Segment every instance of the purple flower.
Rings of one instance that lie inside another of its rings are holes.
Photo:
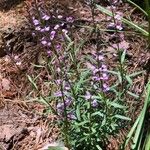
[[[54,26],[54,30],[57,30],[60,26],[58,24]]]
[[[64,90],[65,89],[66,90],[70,90],[70,88],[69,84],[65,84]]]
[[[50,27],[45,27],[44,29],[45,31],[49,31],[50,29]]]
[[[35,30],[40,31],[41,29],[40,25],[39,27],[38,25],[35,29]]]
[[[90,100],[92,96],[90,93],[91,92],[86,91],[85,99],[88,100]]]
[[[73,18],[74,17],[68,17],[67,16],[66,21],[72,23],[74,21]]]
[[[122,13],[120,13],[119,12],[113,17],[117,20],[120,21],[122,18]]]
[[[56,70],[58,73],[61,72],[61,69],[58,67]]]
[[[56,32],[57,31],[51,31],[50,35],[50,39],[53,40],[55,36]]]
[[[98,105],[98,103],[96,99],[94,99],[91,104],[92,104],[93,107],[97,107]]]
[[[120,30],[124,29],[123,28],[121,24],[117,24],[116,27],[116,29]]]
[[[59,43],[56,47],[57,51],[60,51],[61,49],[61,45]]]
[[[50,46],[51,46],[51,42],[48,42],[47,45]]]
[[[57,19],[62,19],[64,17],[61,15],[56,16],[59,18]]]
[[[103,78],[106,78],[108,75],[105,73],[102,74]]]
[[[108,85],[104,83],[103,86],[103,91],[105,92],[109,91],[109,86]]]
[[[58,91],[54,93],[54,96],[58,97],[62,97],[62,92],[60,91]]]
[[[96,81],[100,81],[102,79],[100,77],[94,76],[91,78]]]
[[[62,23],[61,26],[64,26],[64,23]]]
[[[32,34],[32,36],[35,36],[36,35],[33,31]]]
[[[46,29],[41,29],[40,32],[44,32],[45,30]]]
[[[61,80],[59,79],[55,81],[57,85],[58,83],[60,85],[61,84]]]
[[[101,68],[102,66],[102,69],[107,69],[107,66],[104,64],[102,64]]]
[[[66,34],[69,32],[65,29],[62,29],[62,31],[65,35]]]
[[[47,20],[51,19],[50,18],[50,16],[46,15],[45,14],[42,18],[42,19]]]
[[[38,25],[39,25],[39,20],[35,19],[34,18],[33,23],[35,26]]]
[[[47,52],[48,56],[51,56],[51,52],[52,53],[49,49]]]
[[[57,106],[57,110],[59,111],[63,111],[64,109],[64,104],[62,103],[58,103]]]
[[[66,101],[65,99],[65,105],[64,107],[64,103],[62,102],[57,104],[57,109],[59,113],[64,111],[64,110],[65,106],[67,107],[68,107],[72,104],[72,100],[71,99],[67,99]]]
[[[68,119],[73,120],[77,119],[73,112],[71,112],[67,114]]]
[[[105,58],[101,55],[99,55],[98,58],[99,61],[103,60]]]
[[[99,69],[95,68],[93,71],[93,74],[95,74],[99,72]]]
[[[46,45],[47,43],[47,41],[46,40],[42,40],[41,43],[42,45]]]
[[[71,98],[69,98],[65,100],[65,104],[68,108],[72,103],[72,102]]]

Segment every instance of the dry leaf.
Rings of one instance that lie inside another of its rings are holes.
[[[117,49],[119,46],[119,49],[128,49],[129,47],[129,43],[125,41],[123,41],[117,44],[114,44],[106,49],[106,51],[110,52],[111,53],[117,53]]]
[[[3,88],[3,90],[7,91],[10,90],[10,81],[8,79],[4,78],[3,78],[1,82],[1,84]]]

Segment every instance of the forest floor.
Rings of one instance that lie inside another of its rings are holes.
[[[54,122],[56,118],[52,115],[44,116],[43,112],[46,108],[41,104],[36,101],[36,93],[32,92],[32,87],[27,78],[27,74],[33,74],[37,75],[39,72],[42,79],[46,73],[38,70],[35,70],[32,64],[36,62],[36,51],[38,46],[34,44],[30,38],[31,34],[28,31],[28,21],[26,18],[27,14],[24,2],[6,11],[0,11],[0,36],[4,37],[7,43],[11,43],[11,52],[7,53],[3,50],[3,40],[4,39],[0,38],[0,150],[42,150],[44,146],[57,140],[59,133],[58,129]],[[142,71],[146,70],[145,67],[150,58],[150,54],[146,52],[146,42],[145,38],[140,35],[128,32],[125,36],[126,40],[122,45],[125,45],[128,50],[127,72],[132,73],[138,71]],[[147,25],[144,17],[137,11],[128,5],[124,5],[119,9],[124,11],[125,16],[130,17],[134,22],[138,24],[142,22],[144,27]],[[132,108],[129,111],[131,115],[130,117],[134,120],[140,111],[143,104],[144,98],[139,101],[133,100],[130,96],[127,101],[129,108]],[[78,12],[76,15],[82,20],[91,21],[91,16],[89,8],[84,6],[80,2],[75,5],[74,10],[75,13]],[[117,137],[113,137],[110,139],[110,143],[106,149],[109,150],[119,150],[118,146],[121,141],[126,134],[128,130],[127,129],[120,131]],[[133,82],[133,86],[132,88],[138,95],[142,92],[145,85],[145,79],[148,75],[145,73],[144,75],[136,77]],[[115,66],[114,59],[113,61],[112,55],[108,55],[108,63],[111,67]],[[97,17],[97,21],[98,20],[105,23],[106,17],[100,13]],[[108,46],[105,53],[108,53],[113,50]],[[92,45],[88,50],[89,52],[92,48]],[[32,94],[33,99],[30,99]],[[83,31],[77,31],[78,33]],[[40,87],[44,89],[44,87]]]

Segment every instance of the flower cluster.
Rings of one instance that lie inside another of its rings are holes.
[[[93,59],[98,61],[95,62],[97,63],[92,64],[90,63],[89,69],[90,69],[92,74],[91,75],[91,80],[90,85],[91,83],[91,89],[90,91],[86,91],[85,98],[85,100],[91,101],[91,103],[93,107],[97,107],[98,106],[98,102],[97,99],[95,99],[93,95],[94,95],[96,91],[96,93],[101,93],[101,92],[105,93],[109,91],[109,87],[108,82],[109,77],[107,67],[104,60],[104,56],[103,56],[102,52],[98,52],[100,53],[93,53]],[[92,92],[94,89],[94,93]]]
[[[107,69],[107,65],[106,67],[104,60],[104,57],[102,53],[100,53],[96,54],[98,53],[94,54],[94,58],[97,60],[97,64],[95,65],[93,65],[92,69],[91,67],[92,75],[93,84],[98,83],[100,83],[100,86],[101,86],[103,91],[105,92],[109,91],[109,87],[107,83],[109,75],[108,77]],[[99,89],[101,87],[96,87]],[[96,88],[95,90],[97,90]]]
[[[73,101],[71,96],[69,95],[70,91],[70,87],[68,83],[66,82],[64,82],[64,86],[62,91],[60,90],[54,93],[54,96],[62,99],[62,101],[57,103],[57,112],[59,116],[63,119],[65,115],[65,111],[66,111],[68,119],[72,120],[75,119],[76,119],[76,118],[73,112],[71,111],[70,110],[71,106],[72,108]],[[61,81],[62,80],[57,80],[56,83],[61,86],[60,84],[62,84]]]
[[[33,36],[37,36],[38,37],[41,44],[47,51],[48,56],[51,56],[52,52],[53,52],[52,49],[60,50],[61,48],[61,44],[65,37],[68,33],[68,30],[70,26],[71,26],[74,21],[73,17],[69,16],[70,17],[65,17],[59,14],[54,14],[56,15],[46,13],[42,11],[41,11],[39,16],[35,16],[31,15],[32,16],[31,21],[32,19],[32,23],[34,30],[32,34]]]
[[[113,16],[111,17],[107,17],[107,20],[110,22],[107,27],[108,29],[112,29],[114,30],[121,31],[123,30],[123,26],[122,21],[123,13],[117,10],[117,4],[121,2],[122,1],[114,0],[110,0],[110,2],[111,6],[106,7],[112,12]],[[120,36],[119,37],[121,40],[122,42],[124,39],[124,35],[120,32],[118,32],[117,35],[116,34],[115,32],[112,36],[116,36]]]
[[[21,65],[21,61],[19,57],[20,56],[15,55],[17,56],[14,56],[14,61],[15,61],[17,66],[20,66]]]
[[[94,108],[98,106],[98,101],[95,99],[93,97],[89,91],[86,91],[85,98],[85,100],[90,101],[91,101],[92,108],[93,106]]]

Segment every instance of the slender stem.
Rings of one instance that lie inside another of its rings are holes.
[[[63,81],[61,80],[60,88],[62,97],[62,101],[64,106],[64,122],[63,120],[64,125],[63,130],[65,138],[65,146],[70,149],[69,139],[68,135],[69,136],[68,130],[69,128],[68,124],[69,125],[68,117],[67,110],[66,106],[67,107],[65,102],[65,98],[63,85]],[[53,44],[52,42],[52,46],[55,54],[59,63],[59,65],[61,69],[60,73],[62,74],[60,75],[62,79],[64,76],[65,72],[62,71],[65,71],[61,68],[63,68],[60,58],[59,60],[59,55],[56,50]]]
[[[121,85],[121,89],[123,92],[124,88],[124,78],[125,74],[124,70],[124,66],[121,62],[121,53],[119,43],[116,43],[117,47],[117,49],[119,56],[119,66],[120,64],[119,70],[121,74],[122,81]],[[112,14],[112,18],[114,22],[115,26],[115,31],[117,36],[118,35],[118,31],[116,27],[116,24],[115,13],[113,9],[113,7],[111,3],[110,1],[110,3]]]
[[[92,113],[91,110],[91,99],[89,103],[90,103],[89,113],[90,111],[89,118],[89,129],[90,133],[89,142],[90,140],[89,144],[90,142],[89,149],[91,149],[91,144],[92,146],[91,141],[92,143],[91,139],[92,127],[92,122],[91,118],[92,120],[91,113]]]

